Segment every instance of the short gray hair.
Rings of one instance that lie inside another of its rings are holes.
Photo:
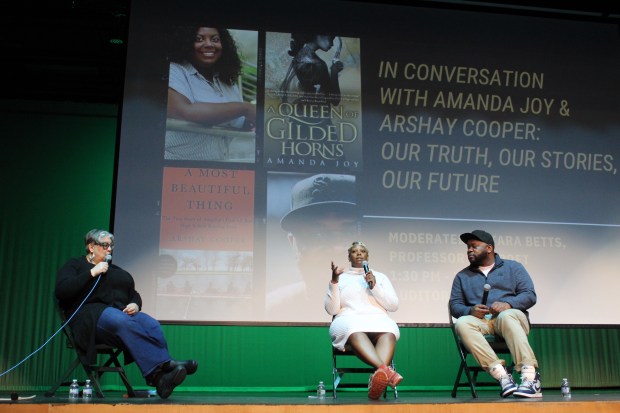
[[[114,235],[106,230],[97,229],[93,229],[86,233],[84,240],[86,253],[90,252],[89,251],[88,246],[93,243],[101,243],[103,238],[109,237],[112,243],[114,240]]]

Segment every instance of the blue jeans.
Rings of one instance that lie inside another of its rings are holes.
[[[161,364],[171,360],[164,335],[159,322],[147,314],[140,312],[131,316],[116,308],[107,307],[101,315],[96,326],[96,342],[116,346],[130,353],[144,377],[151,373]]]

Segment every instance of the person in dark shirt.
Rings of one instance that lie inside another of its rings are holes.
[[[159,322],[147,314],[140,311],[142,304],[141,296],[135,289],[134,279],[128,272],[111,262],[114,240],[114,235],[105,230],[93,229],[86,234],[84,239],[86,255],[68,260],[58,271],[55,292],[60,308],[68,319],[80,359],[83,364],[95,364],[97,356],[95,345],[99,343],[112,345],[122,349],[125,356],[125,362],[135,361],[149,385],[156,387],[158,395],[164,399],[170,396],[174,388],[183,382],[187,374],[193,374],[197,369],[197,362],[193,360],[174,360],[169,354],[166,341]]]
[[[532,279],[522,264],[512,260],[502,259],[495,251],[495,244],[492,235],[482,230],[476,230],[469,233],[460,234],[460,238],[467,246],[467,257],[470,265],[456,274],[453,283],[449,303],[451,315],[456,318],[455,328],[464,345],[482,367],[499,382],[501,389],[500,396],[505,397],[538,398],[542,397],[540,377],[536,370],[538,362],[528,340],[530,328],[528,309],[535,305],[537,298]],[[517,369],[521,374],[521,382],[518,387],[504,367],[504,363],[491,348],[484,335],[492,334],[502,337],[508,345]],[[491,287],[488,293],[488,306],[484,301],[485,283]]]

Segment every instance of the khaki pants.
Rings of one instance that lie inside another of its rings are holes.
[[[458,318],[455,323],[456,330],[463,343],[479,364],[486,371],[498,364],[505,364],[504,360],[499,359],[483,335],[493,334],[503,338],[506,342],[515,363],[516,369],[520,372],[522,366],[531,366],[538,367],[537,361],[528,340],[528,336],[530,328],[527,318],[521,310],[510,309],[502,312],[496,317],[489,320],[479,318],[469,315]]]

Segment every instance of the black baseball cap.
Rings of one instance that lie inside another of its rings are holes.
[[[284,230],[288,231],[292,231],[299,222],[307,222],[310,214],[320,215],[329,212],[337,212],[348,216],[355,217],[356,202],[355,185],[355,176],[351,175],[335,174],[317,174],[304,179],[296,183],[292,188],[291,211],[284,216],[281,220],[281,225]]]
[[[485,243],[494,246],[494,240],[491,234],[482,230],[475,230],[470,233],[464,233],[460,235],[460,239],[466,244],[469,240],[477,240]]]

